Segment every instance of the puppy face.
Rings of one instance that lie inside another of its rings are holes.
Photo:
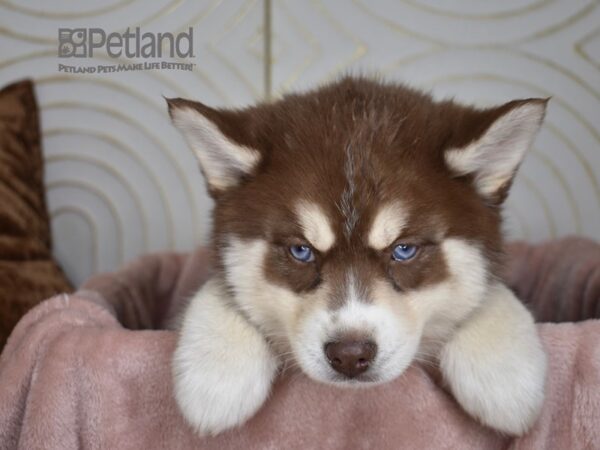
[[[348,79],[306,94],[287,97],[278,102],[237,111],[215,110],[198,103],[178,99],[170,101],[170,114],[195,151],[215,201],[214,238],[218,271],[232,294],[233,301],[246,318],[267,337],[282,358],[294,361],[310,376],[324,382],[357,385],[387,381],[399,375],[417,357],[429,358],[452,334],[454,329],[484,301],[485,288],[499,271],[501,247],[499,207],[505,197],[515,171],[533,139],[544,114],[545,100],[521,100],[488,110],[465,108],[450,102],[434,103],[430,98],[400,86],[385,85],[361,79]]]

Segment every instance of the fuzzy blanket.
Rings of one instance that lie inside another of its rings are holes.
[[[538,327],[549,356],[549,377],[544,411],[533,431],[516,440],[496,433],[471,420],[425,370],[416,364],[394,382],[371,389],[347,390],[315,383],[299,373],[279,380],[267,405],[245,426],[216,437],[202,439],[194,434],[181,417],[172,396],[170,361],[177,334],[162,329],[165,320],[177,307],[177,301],[190,296],[207,276],[207,253],[201,250],[191,255],[167,254],[145,256],[116,273],[94,277],[76,294],[53,297],[30,311],[15,328],[0,358],[0,447],[27,449],[186,449],[247,449],[349,449],[358,448],[397,449],[600,449],[600,320],[582,320],[600,316],[600,245],[584,240],[568,239],[537,246],[513,245],[507,280],[543,321],[580,321],[576,323],[544,323]]]

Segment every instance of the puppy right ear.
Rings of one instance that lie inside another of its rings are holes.
[[[213,109],[201,103],[179,98],[166,99],[173,124],[180,130],[198,159],[200,166],[208,185],[209,190],[213,195],[239,184],[242,178],[251,174],[260,162],[261,156],[260,151],[245,144],[247,140],[244,132],[247,119],[242,111]]]
[[[460,145],[447,149],[444,156],[447,165],[455,176],[460,177],[468,175],[480,196],[489,204],[499,205],[506,199],[511,183],[518,168],[532,144],[540,128],[545,115],[548,99],[526,99],[512,101],[501,106],[485,110],[471,110],[463,116],[457,127],[458,138],[463,141]]]

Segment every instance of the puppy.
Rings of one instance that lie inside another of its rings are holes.
[[[540,128],[548,101],[541,99],[516,100],[494,108],[477,109],[437,100],[401,85],[381,83],[370,79],[347,77],[319,89],[243,109],[216,109],[185,99],[168,99],[170,116],[196,155],[215,204],[213,239],[215,274],[193,298],[184,316],[173,363],[175,398],[185,418],[200,433],[214,434],[246,422],[264,403],[279,369],[292,360],[311,378],[338,386],[362,386],[386,382],[399,376],[415,360],[424,359],[436,365],[450,391],[465,411],[487,426],[510,435],[522,435],[532,426],[542,407],[547,362],[530,313],[501,281],[502,259],[501,207],[516,171]]]

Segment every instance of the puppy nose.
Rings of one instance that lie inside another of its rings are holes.
[[[374,358],[377,351],[377,347],[375,343],[371,341],[343,341],[339,342],[330,342],[326,344],[324,348],[325,354],[332,368],[338,372],[350,378],[355,377],[363,373],[368,369]]]

